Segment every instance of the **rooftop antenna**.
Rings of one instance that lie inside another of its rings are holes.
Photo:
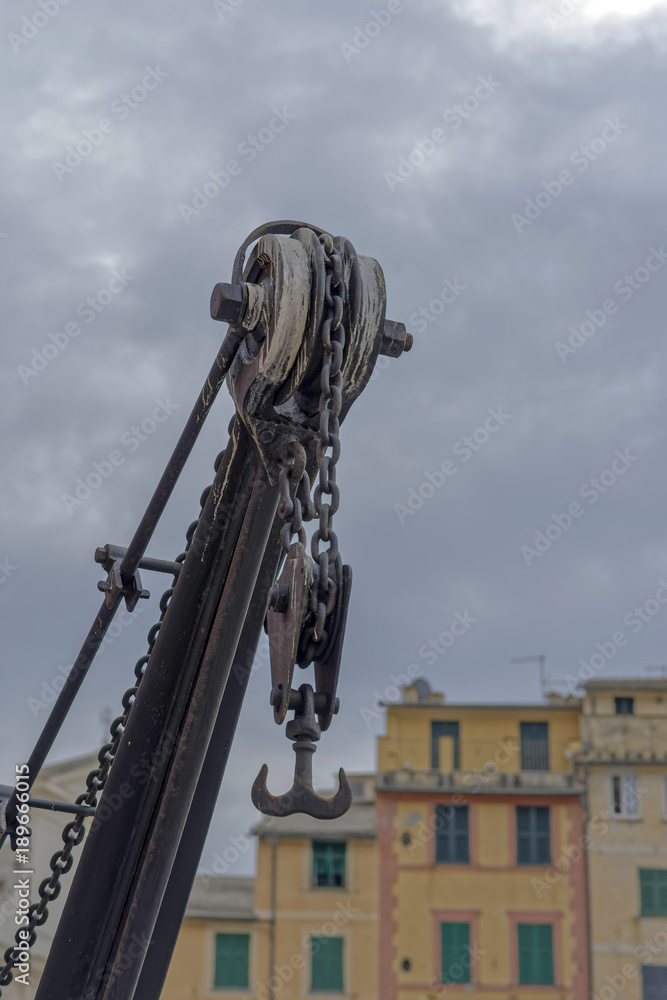
[[[546,671],[546,656],[543,654],[537,654],[537,655],[514,658],[510,660],[510,664],[526,663],[530,662],[535,663],[539,663],[539,670],[540,690],[542,699],[546,697],[547,678]]]

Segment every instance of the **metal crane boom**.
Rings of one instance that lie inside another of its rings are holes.
[[[272,678],[270,701],[277,724],[294,710],[286,731],[296,754],[294,785],[285,796],[268,794],[265,766],[252,787],[253,802],[273,816],[300,811],[327,819],[348,809],[352,793],[341,768],[339,790],[331,800],[318,797],[311,786],[311,765],[315,744],[338,710],[336,689],[351,582],[350,569],[341,562],[332,520],[340,499],[334,472],[340,451],[339,424],[369,380],[379,353],[396,357],[412,343],[402,324],[385,321],[385,287],[381,268],[373,258],[358,256],[349,242],[301,222],[270,223],[251,233],[236,255],[231,284],[216,284],[211,301],[211,317],[230,323],[228,334],[159,486],[128,549],[106,544],[94,556],[107,572],[104,603],[29,761],[29,783],[34,782],[120,602],[132,610],[144,595],[138,569],[170,573],[174,580],[159,604],[162,616],[149,634],[149,652],[135,667],[136,684],[123,697],[123,714],[111,725],[111,741],[100,750],[100,767],[89,776],[87,790],[69,809],[77,814],[63,834],[64,847],[51,860],[52,875],[40,885],[40,902],[30,908],[32,942],[71,865],[73,848],[84,838],[84,817],[92,815],[92,823],[38,989],[37,1000],[159,1000],[219,792],[263,622],[269,632]],[[204,492],[200,516],[188,530],[186,550],[174,562],[146,557],[146,547],[221,383],[226,377],[236,408],[226,446],[216,460],[214,483]],[[0,790],[4,832],[17,845],[17,792],[5,785]],[[315,684],[292,688],[294,667],[315,666]],[[20,951],[7,950],[0,986],[7,986]],[[318,520],[308,556],[304,521]]]

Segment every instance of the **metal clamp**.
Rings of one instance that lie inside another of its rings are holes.
[[[97,587],[101,592],[105,593],[105,604],[109,607],[115,607],[119,594],[125,599],[126,607],[129,612],[133,611],[141,598],[146,599],[150,598],[150,592],[142,589],[141,580],[138,569],[128,581],[124,582],[120,572],[120,563],[123,557],[109,553],[113,546],[107,546],[103,548],[98,548],[95,553],[95,561],[102,564],[107,571],[107,579],[98,582]]]

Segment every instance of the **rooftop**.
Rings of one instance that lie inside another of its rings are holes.
[[[325,840],[372,839],[376,838],[376,827],[374,802],[353,802],[348,812],[339,818],[332,820],[321,820],[299,813],[284,817],[266,817],[253,827],[251,832],[264,839],[269,837],[288,838],[321,839]]]
[[[646,679],[644,678],[602,678],[590,680],[584,685],[587,690],[593,689],[602,690],[625,690],[648,691],[656,691],[667,692],[667,677]]]
[[[226,919],[249,920],[254,919],[253,901],[255,881],[253,877],[207,875],[201,874],[196,876],[185,915],[189,919]]]

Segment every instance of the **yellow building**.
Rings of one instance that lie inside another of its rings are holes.
[[[667,680],[597,680],[587,683],[581,720],[583,751],[580,756],[588,790],[589,829],[594,835],[588,854],[590,927],[594,996],[600,1000],[663,1000],[667,997]]]
[[[537,1000],[547,994],[574,1000],[586,1000],[589,988],[582,785],[573,770],[572,755],[579,745],[580,700],[553,698],[545,705],[448,705],[421,680],[403,691],[403,703],[387,706],[387,735],[379,741],[377,804],[380,886],[379,999],[384,1000],[435,1000],[448,992],[461,992],[486,1000],[510,997]]]
[[[355,798],[349,813],[335,821],[321,821],[300,814],[280,819],[263,819],[253,831],[258,836],[257,879],[230,878],[225,876],[198,876],[178,941],[161,1000],[218,1000],[222,994],[227,1000],[262,1000],[330,997],[337,994],[361,1000],[377,1000],[378,865],[373,794],[374,775],[350,777]]]

